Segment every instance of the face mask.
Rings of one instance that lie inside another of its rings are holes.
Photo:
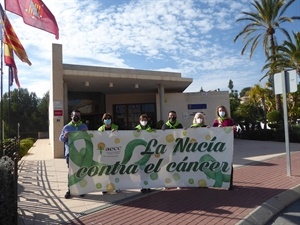
[[[74,122],[78,122],[80,120],[80,116],[74,116],[73,119]]]
[[[196,120],[198,124],[202,123],[202,119],[201,118],[197,118]]]
[[[142,126],[146,126],[147,125],[147,121],[140,121],[140,123]]]
[[[111,119],[104,119],[104,124],[106,125],[110,125],[111,123]]]
[[[226,112],[223,111],[219,112],[219,116],[222,117],[226,116],[225,115],[225,113]]]
[[[175,122],[177,118],[178,117],[170,117],[169,120],[173,122]]]

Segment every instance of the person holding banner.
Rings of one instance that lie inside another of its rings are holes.
[[[168,117],[168,121],[162,125],[162,130],[171,129],[182,129],[183,127],[181,123],[177,121],[177,116],[176,112],[172,110],[173,111],[169,111]]]
[[[213,123],[213,127],[225,127],[232,126],[233,128],[234,134],[236,131],[236,129],[234,121],[229,117],[228,112],[225,106],[221,105],[216,108],[216,118]],[[232,190],[233,188],[233,164],[232,167],[231,177],[229,190]]]
[[[233,126],[235,125],[233,120],[230,118],[227,110],[225,106],[221,105],[216,108],[216,118],[213,123],[213,127],[222,127]]]
[[[146,115],[148,114],[142,114],[141,116],[140,114],[139,121],[139,125],[136,126],[135,129],[136,130],[138,131],[145,130],[148,132],[150,132],[154,131],[151,127],[149,123],[148,125],[149,117]],[[142,188],[141,191],[143,193],[147,193],[153,191],[150,188],[146,189],[147,188]]]
[[[113,118],[111,114],[109,113],[104,113],[102,117],[102,119],[103,125],[98,128],[98,131],[111,131],[113,132],[118,130],[118,125],[117,125],[113,123],[112,122]],[[103,191],[102,194],[107,194],[107,191]],[[122,192],[119,190],[114,191],[118,193]]]
[[[103,125],[98,128],[98,131],[105,131],[109,130],[112,131],[117,131],[118,129],[118,125],[117,125],[113,123],[112,124],[112,119],[113,119],[111,114],[109,113],[104,113],[103,117],[102,118]]]
[[[171,110],[170,112],[169,110],[168,117],[168,121],[162,125],[162,130],[171,129],[183,129],[183,128],[182,124],[178,121],[177,120],[177,113],[175,111]],[[177,187],[177,189],[180,189],[180,187]],[[165,188],[166,190],[170,188]]]
[[[153,130],[148,122],[149,122],[149,116],[148,118],[147,114],[142,114],[141,116],[140,114],[139,121],[139,125],[138,125],[134,128],[137,130],[145,130],[149,132],[152,132]]]
[[[82,122],[81,119],[81,114],[79,110],[73,110],[71,113],[71,121],[63,127],[63,128],[59,137],[59,141],[63,142],[64,144],[64,155],[66,159],[66,162],[69,169],[69,150],[68,139],[70,132],[79,131],[87,131],[88,129],[87,125]],[[69,186],[69,181],[68,183],[68,190],[65,195],[65,198],[68,199],[71,197]],[[85,195],[81,195],[82,198]],[[69,179],[69,174],[68,176],[68,181]]]
[[[205,124],[205,119],[203,114],[199,112],[197,112],[194,117],[193,122],[193,124],[189,127],[191,128],[206,127],[208,126],[206,125]]]

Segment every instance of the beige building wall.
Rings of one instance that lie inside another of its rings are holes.
[[[53,44],[52,65],[51,88],[50,87],[49,98],[49,135],[50,143],[54,159],[55,158],[60,158],[64,157],[64,153],[63,144],[58,139],[61,131],[64,125],[64,120],[63,116],[55,116],[54,114],[55,110],[62,110],[63,115],[68,111],[64,109],[65,105],[64,97],[64,93],[67,89],[64,86],[63,78],[62,49],[61,45]]]
[[[172,110],[176,111],[177,115],[178,121],[180,121],[184,127],[188,128],[192,123],[194,115],[198,112],[202,112],[205,116],[206,125],[211,126],[216,116],[215,110],[218,105],[224,105],[230,113],[229,97],[229,93],[226,91],[220,91],[216,92],[204,92],[182,93],[169,93],[164,95],[163,107],[163,111],[164,115],[162,119],[165,123],[168,118],[168,112]],[[206,104],[206,109],[188,109],[188,104]],[[159,97],[157,94],[157,100]]]

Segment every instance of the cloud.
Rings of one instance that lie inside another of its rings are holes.
[[[248,0],[157,0],[153,1],[145,0],[100,0],[88,0],[84,1],[78,0],[44,0],[44,2],[56,17],[60,33],[60,39],[56,40],[53,34],[25,25],[20,17],[8,12],[9,18],[24,47],[33,65],[29,67],[21,62],[17,62],[21,86],[37,93],[41,97],[47,90],[46,82],[50,82],[51,71],[52,43],[58,43],[63,45],[63,63],[99,66],[181,72],[184,77],[194,78],[194,82],[188,89],[192,91],[199,91],[199,84],[205,90],[221,88],[219,89],[228,90],[228,82],[230,78],[239,90],[246,86],[254,85],[262,76],[261,68],[265,59],[259,47],[251,61],[248,56],[241,56],[242,42],[233,43],[233,39],[244,26],[235,22],[242,11],[250,11],[250,4]],[[33,85],[37,85],[44,88],[38,89]],[[294,25],[299,27],[299,22]]]

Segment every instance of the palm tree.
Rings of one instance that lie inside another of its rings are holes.
[[[279,73],[283,70],[295,70],[300,76],[300,32],[296,33],[293,32],[293,36],[294,42],[285,41],[282,45],[276,47],[276,54],[270,57],[267,64],[263,68],[262,70],[269,69],[265,76],[266,76],[272,72],[269,71],[273,71],[273,73]],[[295,121],[297,119],[299,112],[299,107],[300,93],[299,89],[294,93],[289,93],[288,102],[291,121]],[[273,57],[277,60],[272,60]]]
[[[250,4],[255,8],[256,12],[241,12],[246,16],[238,19],[236,22],[242,22],[246,21],[250,23],[244,27],[244,29],[235,37],[234,42],[239,38],[243,36],[243,41],[246,42],[241,52],[242,56],[245,52],[247,47],[251,46],[250,51],[250,60],[257,46],[262,42],[263,49],[266,56],[268,58],[276,53],[275,47],[277,46],[277,40],[275,34],[276,30],[281,31],[290,41],[290,36],[286,29],[279,26],[285,22],[293,22],[294,19],[300,19],[300,16],[288,17],[284,16],[284,14],[287,9],[295,0],[289,0],[286,4],[286,0],[255,0]],[[282,112],[282,106],[281,102],[280,95],[276,95],[276,109]],[[270,75],[271,81],[273,83],[273,74]],[[274,86],[272,83],[272,89]]]
[[[262,108],[262,114],[263,112],[262,119],[262,120],[264,124],[264,129],[266,129],[266,123],[267,105],[268,95],[270,94],[270,90],[265,88],[260,87],[259,83],[255,85],[250,89],[247,93],[251,102],[257,107],[257,113],[259,116],[259,108]]]
[[[269,61],[263,68],[263,70],[268,69],[269,69],[265,76],[268,76],[271,72],[272,70],[274,73],[278,73],[284,70],[296,70],[296,71],[300,76],[300,32],[296,33],[293,32],[294,43],[293,41],[284,41],[282,45],[276,47],[276,54],[269,57],[268,61]]]

